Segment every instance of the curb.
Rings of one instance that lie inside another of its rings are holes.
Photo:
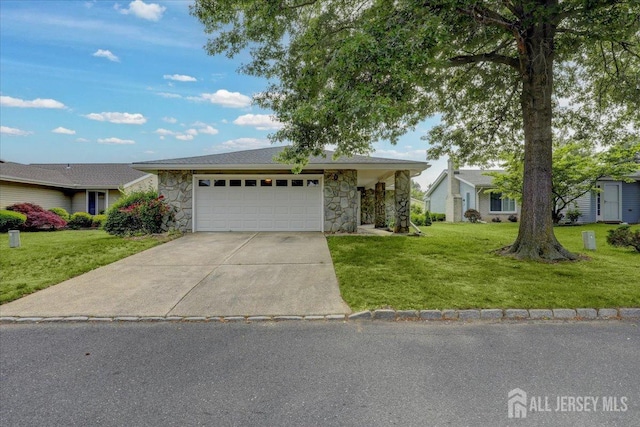
[[[440,310],[404,310],[382,309],[370,311],[362,311],[350,315],[340,314],[317,315],[239,316],[139,316],[94,317],[88,316],[46,317],[30,317],[4,316],[0,317],[0,324],[13,323],[54,323],[87,322],[98,323],[119,322],[123,323],[142,322],[194,322],[241,323],[295,321],[360,321],[364,320],[401,321],[491,321],[514,320],[629,320],[640,319],[640,308],[621,308],[617,309],[603,308],[598,309],[590,308],[573,309],[477,309],[455,310],[450,309]]]

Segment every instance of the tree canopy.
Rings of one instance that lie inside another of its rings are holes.
[[[431,157],[447,154],[461,161],[481,163],[518,150],[524,153],[524,185],[523,212],[518,238],[509,251],[522,258],[572,259],[555,239],[550,225],[552,126],[565,129],[577,138],[588,136],[606,145],[640,130],[640,5],[637,0],[317,0],[196,0],[191,10],[211,36],[206,46],[208,53],[233,56],[248,48],[251,58],[240,71],[269,79],[269,86],[255,99],[258,105],[272,110],[284,127],[271,136],[273,140],[292,143],[281,159],[289,163],[304,164],[309,155],[319,155],[326,144],[336,145],[336,155],[365,154],[371,151],[373,142],[383,139],[393,142],[428,117],[439,114],[442,122],[426,135]]]

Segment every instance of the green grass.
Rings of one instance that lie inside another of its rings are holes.
[[[548,264],[520,261],[491,253],[496,249],[512,243],[517,234],[517,224],[457,224],[435,223],[430,227],[421,227],[426,237],[330,236],[328,240],[343,298],[355,311],[380,308],[410,309],[525,308],[586,308],[640,307],[640,254],[629,249],[611,247],[606,242],[606,231],[617,226],[602,224],[555,228],[556,237],[567,249],[589,256],[589,260]],[[581,231],[585,230],[596,231],[596,252],[583,250]]]
[[[163,239],[152,237],[133,239],[125,239],[109,235],[100,229],[81,231],[33,232],[21,232],[21,248],[9,248],[8,234],[0,234],[0,303],[6,303],[22,296],[61,282],[68,279],[162,243]]]

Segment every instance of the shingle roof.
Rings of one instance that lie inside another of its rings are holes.
[[[134,163],[133,167],[140,165],[183,165],[187,166],[198,165],[280,165],[273,158],[282,151],[284,147],[269,147],[267,148],[248,150],[202,156],[162,160]],[[332,157],[334,152],[329,150],[325,150],[325,157],[319,156],[309,158],[309,164],[391,164],[399,164],[416,165],[427,162],[419,162],[407,160],[392,159],[357,155],[350,157],[343,157],[333,160]]]
[[[465,181],[477,187],[493,187],[493,177],[485,175],[485,173],[490,172],[504,172],[501,170],[469,170],[461,169],[463,170],[456,171],[455,175],[460,179]]]
[[[117,188],[122,185],[144,176],[146,173],[133,169],[130,165],[113,163],[109,164],[35,164],[27,165],[10,162],[1,162],[0,167],[0,177],[6,179],[48,185],[65,188]]]

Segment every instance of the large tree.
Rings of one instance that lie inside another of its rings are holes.
[[[234,56],[248,49],[250,54],[241,71],[268,79],[271,83],[257,99],[258,105],[271,109],[284,126],[271,138],[292,143],[281,160],[300,165],[329,144],[336,144],[336,155],[370,153],[374,141],[385,139],[393,142],[426,118],[440,113],[441,123],[429,132],[430,156],[449,154],[461,161],[477,163],[500,157],[524,144],[524,180],[521,223],[516,241],[506,252],[520,258],[558,260],[576,258],[559,244],[553,233],[551,213],[552,129],[554,124],[577,135],[588,134],[606,143],[640,130],[640,5],[636,0],[271,0],[196,0],[191,10],[212,36],[206,47],[209,53]]]
[[[591,192],[599,192],[598,181],[606,177],[626,181],[633,181],[628,177],[640,170],[640,137],[630,141],[620,141],[605,150],[599,150],[595,145],[579,141],[562,141],[559,137],[554,143],[552,167],[552,218],[554,223],[559,222],[562,218],[561,214],[565,209],[569,209],[584,195]],[[505,171],[501,172],[492,171],[484,173],[493,177],[494,187],[488,192],[498,192],[507,197],[521,202],[523,197],[523,165],[522,158],[518,155],[513,155],[504,162]]]

